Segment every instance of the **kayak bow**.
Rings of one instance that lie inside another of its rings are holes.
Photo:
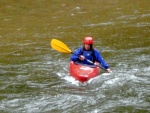
[[[78,63],[71,61],[70,64],[70,68],[69,69],[70,75],[76,79],[77,80],[81,82],[86,82],[90,79],[95,77],[98,76],[99,72],[100,74],[100,68],[95,65],[87,65],[79,63]]]

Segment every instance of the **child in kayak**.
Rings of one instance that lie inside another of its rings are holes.
[[[94,41],[92,37],[85,37],[83,40],[83,47],[79,47],[75,52],[75,54],[72,54],[71,59],[72,61],[77,62],[78,62],[89,65],[93,65],[94,64],[88,61],[89,60],[93,62],[97,61],[98,62],[108,71],[106,72],[110,72],[108,73],[112,72],[109,66],[105,61],[98,50],[94,48],[93,47],[93,43]],[[75,55],[76,54],[78,55]]]

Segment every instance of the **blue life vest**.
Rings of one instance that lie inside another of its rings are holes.
[[[109,67],[110,66],[106,63],[101,55],[98,50],[94,49],[89,51],[84,50],[84,49],[85,48],[81,47],[76,50],[76,54],[72,54],[71,59],[72,61],[85,64],[89,64],[92,65],[92,64],[85,60],[83,61],[82,62],[79,58],[80,55],[84,55],[86,59],[91,60],[93,62],[97,61],[98,63],[102,65],[105,69],[108,69]]]
[[[90,51],[82,50],[81,56],[82,54],[85,58],[85,60],[81,61],[80,62],[84,64],[93,65],[86,60],[86,59],[91,60],[89,61],[95,62],[95,56],[94,51]]]

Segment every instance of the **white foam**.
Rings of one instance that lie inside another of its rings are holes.
[[[79,84],[80,82],[76,80],[74,80],[76,79],[71,76],[65,76],[64,79],[69,82],[73,84],[74,85],[79,86]]]

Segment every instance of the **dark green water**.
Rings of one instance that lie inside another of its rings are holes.
[[[150,31],[150,0],[91,0],[27,0],[1,0],[0,3],[0,112],[17,112],[36,113],[40,112],[57,113],[127,113],[150,113]],[[86,36],[92,36],[95,41],[94,45],[101,53],[110,66],[113,71],[111,74],[104,73],[97,77],[89,81],[85,84],[81,84],[69,76],[68,69],[70,55],[68,54],[60,53],[52,49],[49,44],[51,39],[55,38],[60,40],[67,44],[72,51],[82,45],[82,39]]]

